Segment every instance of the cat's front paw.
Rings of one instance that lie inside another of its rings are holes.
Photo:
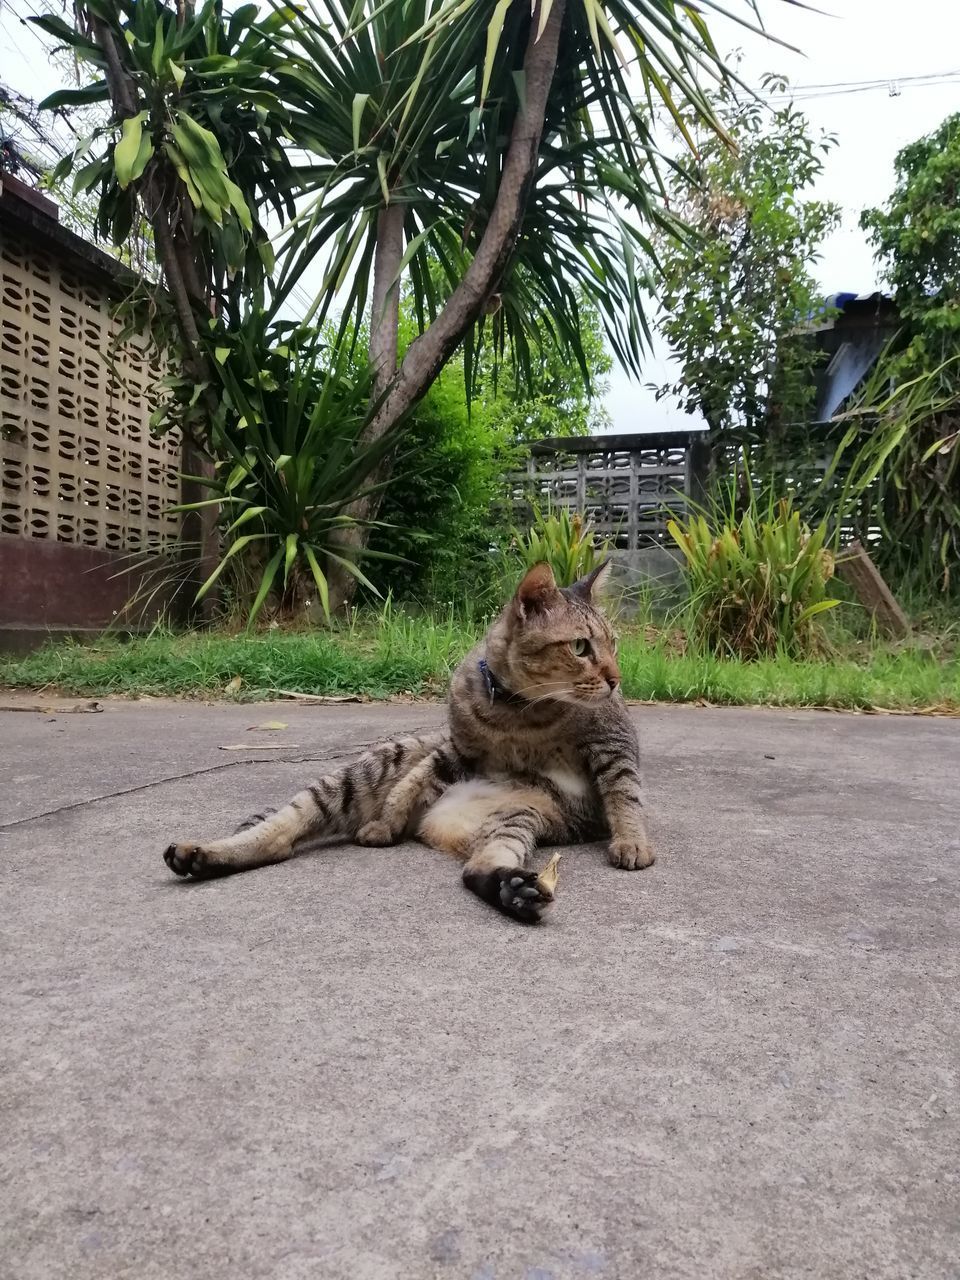
[[[644,835],[639,837],[627,838],[616,838],[611,840],[608,853],[609,861],[613,866],[628,870],[644,869],[655,862],[655,854],[648,838]]]
[[[214,861],[212,856],[202,845],[189,842],[177,842],[169,845],[164,852],[163,859],[169,869],[179,876],[201,879],[213,878],[230,874],[232,867]]]
[[[355,837],[357,843],[364,846],[383,847],[393,845],[398,841],[400,833],[395,832],[387,822],[381,819],[376,819],[367,823],[358,830]]]

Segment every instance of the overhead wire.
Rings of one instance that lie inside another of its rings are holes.
[[[765,94],[762,89],[755,91],[770,103],[803,102],[870,92],[885,91],[891,96],[898,96],[906,89],[940,87],[960,82],[960,69],[950,71],[904,76],[890,76],[863,81],[837,82],[814,85],[793,85],[784,90]]]

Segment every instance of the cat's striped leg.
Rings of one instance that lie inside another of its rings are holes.
[[[437,801],[447,788],[466,777],[468,767],[448,739],[396,782],[384,801],[378,813],[357,831],[357,843],[376,846],[392,845],[415,826],[420,815]]]
[[[231,837],[207,842],[182,841],[169,845],[163,855],[167,866],[178,875],[209,878],[279,862],[291,857],[298,842],[318,835],[351,837],[377,814],[396,782],[435,750],[446,736],[440,733],[422,737],[409,737],[386,743],[364,754],[360,759],[336,770],[309,785],[279,810],[247,820]]]
[[[655,863],[655,854],[647,830],[644,812],[641,801],[641,786],[639,772],[632,762],[623,762],[597,770],[595,784],[600,794],[610,831],[608,857],[611,865],[629,870],[643,869]]]
[[[628,720],[624,720],[620,725],[596,738],[587,737],[580,745],[584,764],[600,798],[610,837],[608,856],[612,865],[629,870],[646,868],[655,862],[655,855],[647,830],[644,810],[642,805],[638,750],[635,736]]]

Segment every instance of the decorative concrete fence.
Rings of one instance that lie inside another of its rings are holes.
[[[614,543],[614,584],[622,594],[622,607],[627,613],[638,592],[652,588],[659,594],[678,596],[681,579],[678,555],[665,525],[671,514],[686,512],[692,499],[702,500],[710,458],[697,432],[665,432],[659,433],[549,439],[532,446],[525,471],[509,476],[511,497],[518,522],[523,523],[531,516],[532,505],[568,508],[590,518],[597,536]]]
[[[590,517],[598,536],[610,539],[619,550],[632,551],[669,544],[666,522],[671,512],[685,512],[690,497],[699,494],[700,477],[697,468],[700,462],[695,433],[667,432],[659,433],[549,439],[532,445],[525,471],[510,474],[511,496],[521,518],[529,513],[532,501],[543,507],[565,507]]]

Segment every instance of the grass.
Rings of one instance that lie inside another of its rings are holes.
[[[20,659],[0,659],[0,686],[55,689],[79,695],[131,694],[254,698],[267,698],[281,689],[328,695],[358,694],[377,699],[399,694],[440,696],[453,667],[479,636],[482,626],[461,622],[452,611],[444,618],[412,615],[389,607],[379,615],[361,616],[333,631],[301,632],[271,631],[253,635],[230,635],[220,632],[173,634],[162,632],[128,641],[108,637],[93,643],[50,645]],[[918,648],[895,648],[875,642],[849,642],[843,655],[802,661],[780,656],[747,663],[681,649],[674,633],[636,627],[623,630],[619,653],[625,696],[640,700],[960,713],[960,658]],[[226,688],[238,676],[241,687]]]

